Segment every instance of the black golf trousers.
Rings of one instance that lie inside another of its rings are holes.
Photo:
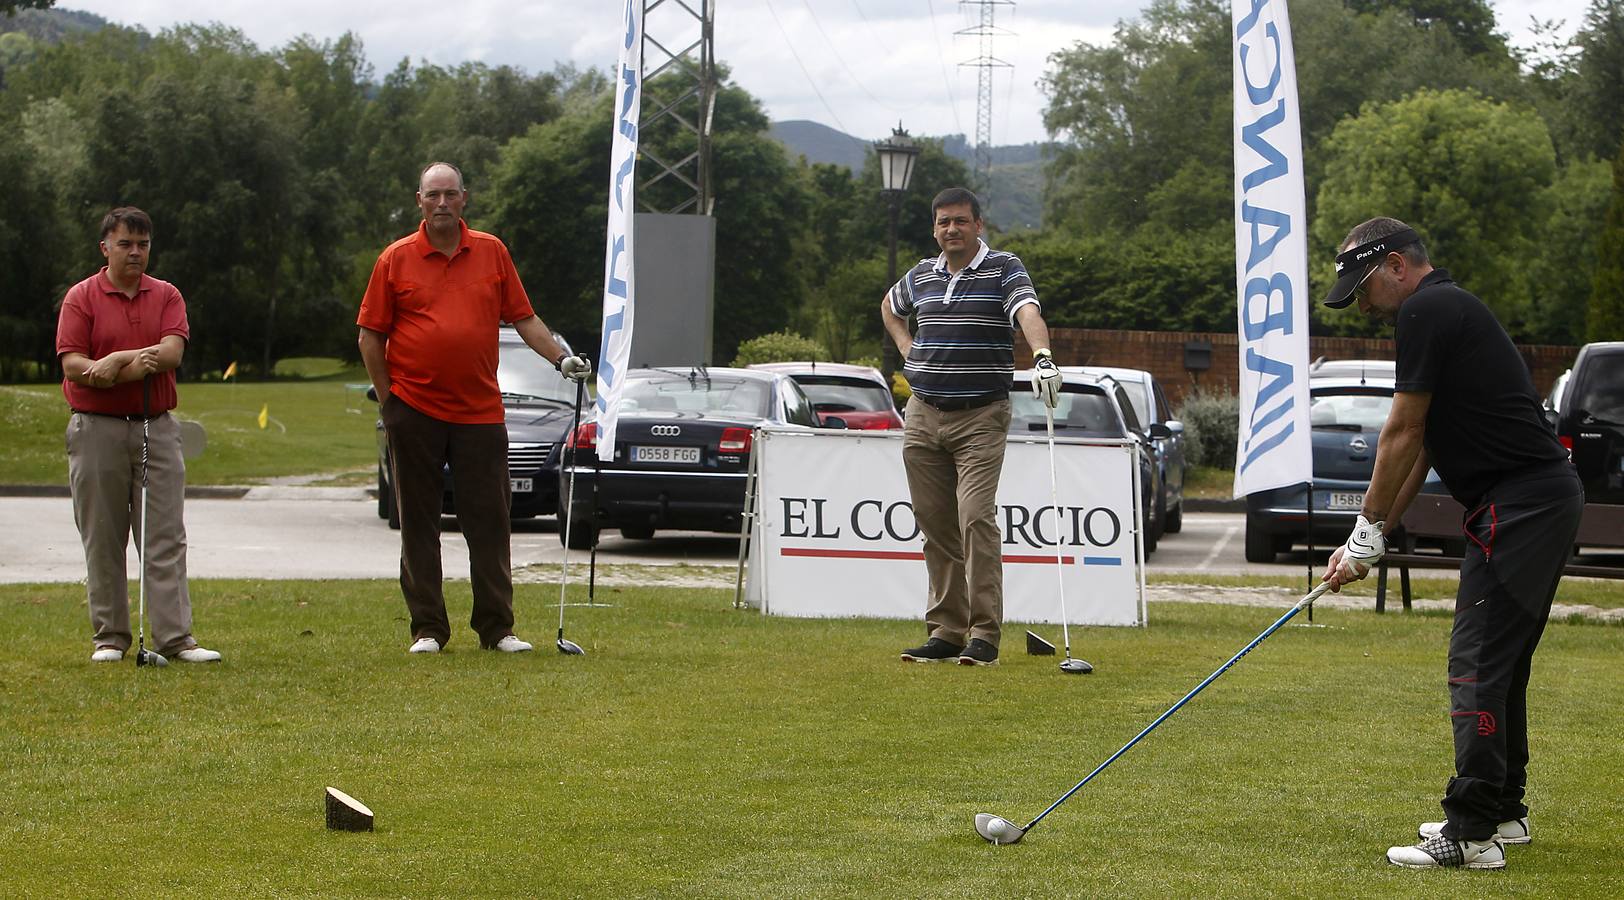
[[[412,638],[434,637],[443,647],[450,640],[450,626],[443,596],[440,527],[444,490],[443,467],[449,462],[454,482],[456,517],[468,548],[473,601],[470,624],[484,647],[490,647],[513,631],[514,617],[512,604],[510,490],[505,424],[455,424],[428,416],[391,394],[381,408],[401,523],[400,583],[409,613]]]
[[[1498,823],[1527,815],[1524,799],[1529,758],[1526,703],[1532,658],[1544,630],[1564,566],[1571,553],[1584,503],[1583,490],[1571,465],[1564,461],[1496,484],[1466,516],[1463,528],[1469,543],[1462,567],[1449,653],[1449,679],[1456,771],[1441,802],[1447,819],[1444,835],[1457,840],[1485,840],[1495,833]]]

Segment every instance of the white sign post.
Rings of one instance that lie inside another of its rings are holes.
[[[900,432],[828,431],[764,429],[757,431],[757,500],[748,571],[748,602],[768,614],[802,617],[869,617],[923,619],[928,582],[918,526],[914,518],[902,464]],[[1060,514],[1052,503],[1046,442],[1017,437],[1009,440],[998,495],[998,523],[1004,547],[1004,619],[1009,622],[1059,624],[1061,614],[1055,574],[1058,538],[1070,625],[1141,625],[1145,623],[1142,538],[1139,527],[1137,450],[1131,441],[1055,440]]]

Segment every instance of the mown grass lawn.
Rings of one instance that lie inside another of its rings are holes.
[[[187,480],[190,485],[249,485],[284,475],[326,475],[331,483],[371,484],[376,470],[375,406],[364,394],[364,370],[344,370],[329,380],[228,383],[181,383],[177,417],[201,423],[208,439],[204,453],[187,462]],[[9,436],[0,454],[0,484],[66,485],[68,472],[63,436],[70,413],[58,385],[0,386],[0,424]],[[265,429],[257,421],[262,408],[268,412]]]
[[[1438,812],[1437,797],[1451,768],[1444,671],[1448,616],[1320,610],[1314,627],[1284,627],[1013,847],[991,847],[975,836],[970,820],[980,810],[1028,820],[1272,622],[1279,610],[1158,602],[1147,629],[1074,629],[1073,648],[1098,668],[1091,677],[1061,675],[1053,659],[1022,656],[1012,627],[1003,666],[987,669],[900,664],[895,652],[921,636],[918,622],[783,620],[732,610],[730,590],[599,588],[611,608],[570,607],[568,633],[589,655],[565,658],[551,648],[556,586],[520,586],[519,629],[541,649],[517,658],[478,651],[465,629],[440,657],[408,657],[404,611],[392,582],[194,582],[198,636],[227,654],[221,665],[138,671],[132,664],[92,666],[80,586],[1,586],[0,753],[8,815],[0,820],[0,895],[397,896],[1421,897],[1458,896],[1617,897],[1624,893],[1624,867],[1618,864],[1624,731],[1616,690],[1624,673],[1624,627],[1553,623],[1537,658],[1534,689],[1533,846],[1512,848],[1506,872],[1410,872],[1388,867],[1381,854]],[[321,791],[329,783],[354,794],[379,815],[375,834],[335,834],[323,829]],[[467,617],[467,585],[451,588],[453,620]]]

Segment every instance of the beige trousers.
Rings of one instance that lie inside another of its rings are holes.
[[[997,646],[1000,638],[1002,611],[1002,553],[996,499],[1011,414],[1008,400],[969,410],[943,412],[915,398],[907,404],[903,458],[915,516],[924,537],[924,556],[929,579],[929,596],[925,619],[929,635],[962,646],[975,637]]]
[[[74,412],[66,430],[70,488],[74,512],[87,562],[87,598],[95,645],[128,649],[133,646],[126,555],[132,534],[139,554],[142,541],[142,421]],[[183,521],[185,475],[178,422],[166,413],[149,421],[146,551],[142,563],[146,577],[146,616],[152,634],[151,648],[166,656],[195,646],[186,573],[186,538]]]

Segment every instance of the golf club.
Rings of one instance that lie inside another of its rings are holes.
[[[149,427],[150,405],[150,381],[143,376],[142,385],[143,412],[142,427],[141,480],[140,520],[138,540],[140,573],[138,581],[138,649],[135,659],[136,667],[151,666],[162,667],[167,665],[167,659],[154,651],[147,651],[144,646],[144,610],[145,606],[147,559],[147,545],[146,540],[148,512],[148,465],[150,440]]]
[[[559,622],[556,645],[559,652],[569,655],[584,655],[584,651],[578,644],[564,638],[564,620],[570,546],[570,534],[576,517],[573,508],[574,504],[575,470],[577,462],[575,458],[575,439],[580,426],[580,415],[584,391],[584,380],[578,380],[577,384],[572,425],[565,449],[571,454],[568,463],[570,467],[567,497],[561,499],[560,510],[564,512],[565,533],[559,599]],[[565,459],[561,452],[560,458],[561,462]]]
[[[1069,643],[1069,623],[1065,603],[1063,554],[1060,529],[1061,511],[1058,501],[1058,483],[1056,471],[1054,434],[1054,412],[1052,407],[1045,403],[1052,506],[1056,514],[1055,566],[1063,632],[1064,658],[1059,667],[1062,672],[1069,674],[1091,674],[1093,666],[1084,660],[1072,658]]]
[[[975,818],[975,830],[984,839],[995,844],[1012,844],[1021,840],[1025,834],[1118,758],[1257,646],[1302,610],[1310,606],[1330,588],[1330,582],[1323,582],[1300,600],[1275,622],[1128,742],[1023,827],[1010,820],[990,813],[978,813]]]

